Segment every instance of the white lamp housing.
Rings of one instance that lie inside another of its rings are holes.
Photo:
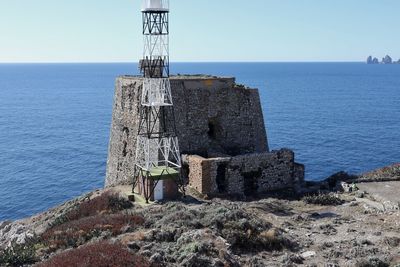
[[[143,0],[142,7],[142,12],[149,12],[153,11],[157,12],[165,12],[169,11],[169,0]]]

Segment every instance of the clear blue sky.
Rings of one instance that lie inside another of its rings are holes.
[[[371,54],[378,57],[388,54],[400,59],[400,0],[201,0],[171,0],[171,60],[176,61],[361,61]],[[142,48],[140,0],[0,0],[0,62],[136,62],[141,55]]]

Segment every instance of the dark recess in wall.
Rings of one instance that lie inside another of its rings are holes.
[[[227,187],[226,170],[227,164],[225,163],[221,164],[219,164],[217,168],[217,173],[216,180],[217,186],[219,193],[223,194],[227,192]]]
[[[217,138],[217,123],[215,119],[210,119],[208,123],[208,129],[209,127],[208,134],[209,138],[213,140],[216,140]]]
[[[242,173],[243,179],[244,177],[244,194],[246,197],[257,196],[258,188],[258,180],[262,175],[262,171],[263,170],[259,169],[257,171]]]

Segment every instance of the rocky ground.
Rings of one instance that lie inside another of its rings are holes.
[[[400,214],[398,202],[388,206],[382,206],[381,200],[364,188],[355,192],[332,192],[340,189],[341,180],[361,179],[366,180],[397,180],[400,176],[399,164],[358,177],[348,176],[343,173],[331,177],[326,182],[308,185],[309,192],[301,197],[288,194],[248,201],[234,201],[219,199],[203,200],[190,196],[179,202],[160,203],[146,206],[130,203],[117,189],[93,192],[40,215],[21,221],[0,223],[0,266],[7,266],[220,266],[400,266]],[[400,182],[394,181],[392,185],[400,189]]]

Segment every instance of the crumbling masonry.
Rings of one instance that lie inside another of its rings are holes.
[[[174,103],[178,137],[183,158],[184,169],[183,174],[188,180],[189,186],[202,194],[211,196],[232,194],[250,196],[266,192],[289,188],[296,188],[304,181],[304,166],[295,162],[293,152],[287,149],[269,152],[265,127],[259,96],[258,89],[249,89],[236,84],[234,78],[226,78],[207,76],[172,76],[171,81],[172,96]],[[133,177],[136,142],[136,135],[138,130],[140,94],[143,81],[141,77],[131,76],[122,76],[117,79],[116,85],[106,178],[105,187],[128,184],[132,183]],[[169,188],[165,188],[167,196],[173,197],[170,192],[177,192]]]

